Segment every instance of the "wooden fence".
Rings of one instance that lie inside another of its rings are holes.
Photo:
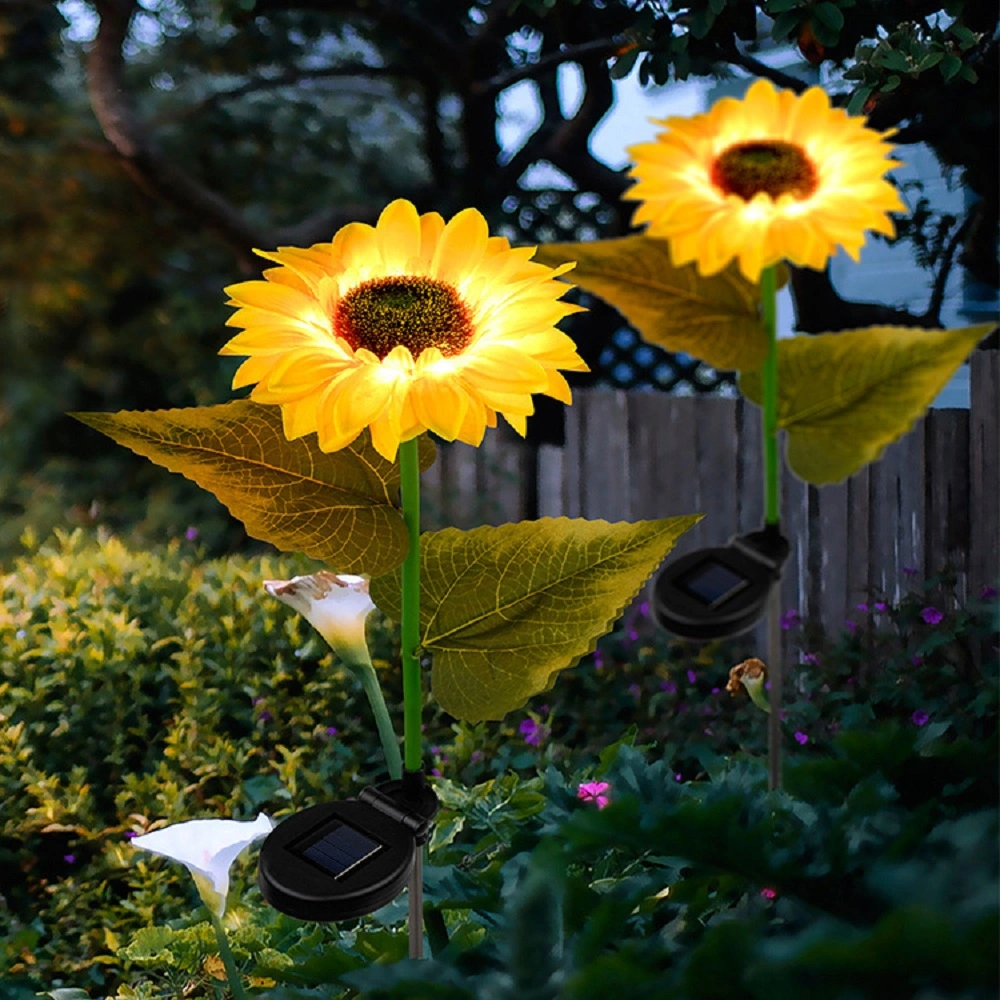
[[[566,410],[566,446],[531,449],[511,432],[489,431],[479,450],[462,444],[439,445],[439,461],[422,477],[426,527],[498,524],[530,517],[529,491],[536,490],[538,516],[566,516],[630,521],[699,512],[706,517],[682,538],[670,558],[696,548],[724,543],[737,531],[743,533],[763,525],[760,410],[741,399],[679,397],[653,392],[593,389],[574,392],[574,404]],[[1000,573],[1000,351],[975,351],[970,361],[971,409],[932,409],[874,465],[867,466],[844,483],[820,488],[808,486],[783,470],[781,524],[793,547],[782,580],[782,607],[838,631],[852,608],[874,590],[893,598],[948,565],[957,573],[959,599],[975,596]]]

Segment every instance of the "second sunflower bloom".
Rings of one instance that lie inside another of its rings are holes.
[[[306,249],[289,247],[261,255],[280,265],[263,273],[265,280],[244,282],[227,288],[236,311],[227,324],[244,328],[223,347],[221,354],[249,356],[234,376],[233,388],[256,384],[250,396],[256,401],[281,405],[286,438],[293,439],[316,431],[323,452],[342,449],[369,426],[375,449],[392,461],[400,444],[429,429],[444,439],[479,445],[500,412],[523,437],[536,391],[570,404],[570,390],[560,371],[587,371],[572,341],[554,325],[580,308],[559,300],[571,286],[555,279],[573,267],[569,263],[555,269],[530,261],[534,248],[512,248],[504,237],[490,237],[482,214],[469,208],[446,222],[436,212],[419,216],[411,203],[399,199],[385,208],[375,227],[354,222],[342,228],[331,242]]]

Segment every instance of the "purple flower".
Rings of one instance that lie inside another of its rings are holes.
[[[193,542],[197,539],[199,535],[199,531],[197,527],[193,526],[189,526],[185,532],[185,538],[189,541]]]
[[[867,603],[859,603],[854,607],[859,611],[865,613],[869,611],[869,607]]]
[[[265,710],[261,711],[258,717],[259,721],[263,723],[266,723],[272,720],[273,717],[271,711]]]
[[[903,574],[909,577],[917,576],[918,571],[917,567],[902,567]]]
[[[850,620],[844,620],[844,628],[848,631],[853,635],[856,631],[857,627],[856,623]]]
[[[593,658],[594,665],[597,670],[602,670],[604,666],[603,654],[600,649],[594,651]]]
[[[787,631],[797,626],[801,620],[798,611],[794,609],[790,609],[781,616],[780,623],[781,629]]]
[[[442,773],[439,768],[435,767],[431,769],[431,775],[438,777],[443,777]]]
[[[63,860],[70,865],[74,864],[76,861],[75,855],[71,854],[63,855]]]
[[[920,615],[924,622],[931,625],[935,625],[941,622],[944,616],[941,611],[929,605],[921,610]]]
[[[550,711],[550,707],[548,704],[544,704],[539,707],[539,713],[547,715]]]
[[[483,760],[483,752],[479,750],[476,750],[471,753],[470,758],[470,763],[477,763]]]
[[[926,711],[920,710],[915,710],[911,716],[911,720],[914,725],[918,727],[924,726],[929,720],[930,716]]]
[[[674,775],[674,779],[676,782],[680,782],[684,779],[681,773],[675,773]]]
[[[686,674],[688,682],[691,684],[695,684],[697,680],[697,673],[693,670],[689,669]]]
[[[713,734],[712,729],[707,727],[703,729],[703,733],[708,736],[712,736]]]
[[[534,746],[538,746],[542,739],[542,729],[535,720],[529,718],[522,721],[519,727],[519,731],[526,743]]]
[[[809,739],[808,735],[800,731],[796,731],[794,734],[794,738],[799,745],[804,745],[808,743]]]
[[[634,629],[630,629],[627,634],[628,641],[633,642],[639,639],[639,635],[638,631]]]
[[[610,784],[606,782],[585,782],[578,785],[577,795],[578,799],[585,802],[595,802],[599,810],[605,808],[609,803],[609,798],[606,793],[610,790]]]
[[[124,835],[129,840],[139,835],[134,831],[126,831]]]
[[[919,653],[911,657],[911,664],[915,666],[920,666],[923,662],[923,657]]]
[[[327,727],[326,732],[327,735],[332,737],[337,735],[338,731],[337,727],[329,726],[331,727]]]
[[[987,585],[982,588],[979,596],[984,600],[994,600],[998,595],[997,588]]]
[[[642,601],[639,607],[639,615],[643,617],[647,616],[649,612],[649,601]]]
[[[712,694],[717,694],[721,691],[719,687],[714,687],[710,690]]]
[[[641,691],[640,686],[636,683],[631,683],[628,688],[629,691],[632,696],[637,699],[641,696]]]
[[[777,896],[777,892],[773,888],[765,887],[760,890],[760,896],[768,900],[774,900]]]
[[[887,611],[887,605],[883,602],[879,601],[874,603],[874,608],[876,611],[881,613]]]
[[[660,689],[669,694],[673,694],[677,692],[677,686],[675,682],[671,680],[662,680],[659,685]]]
[[[810,652],[806,652],[801,655],[800,661],[802,664],[819,665],[819,657],[816,653]]]

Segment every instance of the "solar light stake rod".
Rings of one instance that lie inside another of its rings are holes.
[[[780,613],[780,586],[775,586],[770,595],[767,614],[767,630],[768,642],[767,677],[769,684],[768,695],[770,710],[767,718],[768,736],[768,784],[770,790],[780,789],[782,782],[782,725],[781,716],[783,673],[781,660]]]

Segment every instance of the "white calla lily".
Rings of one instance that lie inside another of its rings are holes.
[[[274,827],[273,820],[261,812],[254,821],[242,821],[219,819],[204,819],[182,822],[132,839],[133,846],[184,864],[192,874],[202,900],[214,916],[221,919],[225,911],[231,865],[242,852],[253,843],[266,837]]]
[[[328,571],[320,571],[314,574],[295,577],[287,581],[269,580],[263,582],[267,592],[302,614],[321,634],[337,655],[352,665],[366,665],[371,663],[365,636],[365,623],[368,615],[375,607],[369,595],[369,583],[365,577],[344,574],[336,575]]]

